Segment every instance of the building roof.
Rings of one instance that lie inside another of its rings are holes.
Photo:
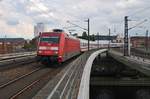
[[[139,39],[145,39],[148,37],[145,36],[134,36],[130,38],[132,39],[130,40]],[[150,39],[150,38],[149,36],[148,39]]]
[[[0,38],[0,42],[13,42],[11,43],[16,42],[24,42],[26,40],[23,38]]]

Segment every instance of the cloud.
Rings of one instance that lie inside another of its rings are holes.
[[[8,25],[17,26],[19,24],[19,20],[18,20],[12,19],[14,20],[8,20],[7,23]]]
[[[4,0],[0,2],[0,28],[2,28],[0,32],[6,32],[12,36],[13,36],[13,35],[9,33],[13,33],[15,34],[14,36],[19,36],[27,38],[32,38],[33,36],[33,26],[38,22],[42,22],[46,24],[50,28],[55,27],[59,27],[61,28],[65,26],[69,26],[70,25],[66,23],[67,20],[74,21],[72,20],[77,20],[80,22],[75,22],[83,27],[87,27],[87,23],[83,22],[85,19],[90,18],[90,22],[91,26],[90,30],[91,33],[95,33],[100,32],[104,34],[107,34],[108,30],[108,28],[112,28],[113,31],[115,25],[118,34],[119,33],[123,33],[124,17],[125,15],[129,15],[129,18],[132,19],[141,20],[147,18],[149,19],[148,15],[150,14],[150,11],[147,9],[139,13],[135,13],[142,9],[150,6],[150,1],[148,0],[12,0]],[[82,32],[81,28],[76,30],[79,30],[76,32]],[[150,26],[147,22],[144,26]],[[133,21],[130,25],[134,25]],[[144,29],[139,32],[144,32]],[[132,30],[132,32],[138,32],[133,30]]]

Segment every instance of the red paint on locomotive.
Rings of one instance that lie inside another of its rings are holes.
[[[56,61],[60,63],[65,61],[76,55],[80,53],[81,49],[80,51],[80,41],[78,39],[70,37],[65,33],[63,32],[44,32],[40,34],[38,45],[38,49],[37,54],[39,58],[40,56],[40,59],[45,59],[52,62],[52,61]]]

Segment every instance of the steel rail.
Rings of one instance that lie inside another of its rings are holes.
[[[0,62],[6,60],[16,59],[19,58],[31,56],[36,56],[36,54],[28,54],[26,55],[22,55],[10,57],[9,56],[5,57],[0,57]]]
[[[41,67],[38,68],[28,73],[21,76],[10,81],[4,84],[0,85],[0,89],[1,89],[15,82],[28,76],[42,69]]]
[[[9,98],[11,99],[15,99],[20,95],[22,94],[29,89],[34,85],[35,85],[39,82],[44,78],[50,75],[47,75],[51,72],[53,72],[51,70],[47,72],[38,78],[28,85],[26,86],[18,92]]]

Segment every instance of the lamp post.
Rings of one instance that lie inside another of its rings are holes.
[[[108,50],[110,50],[110,46],[111,36],[110,38],[111,29],[109,27],[109,39],[108,46]]]
[[[88,34],[88,52],[90,49],[90,19],[89,18],[86,20],[84,21],[88,23],[88,30],[87,28]]]
[[[97,34],[97,40],[98,50],[99,48],[99,31]]]

